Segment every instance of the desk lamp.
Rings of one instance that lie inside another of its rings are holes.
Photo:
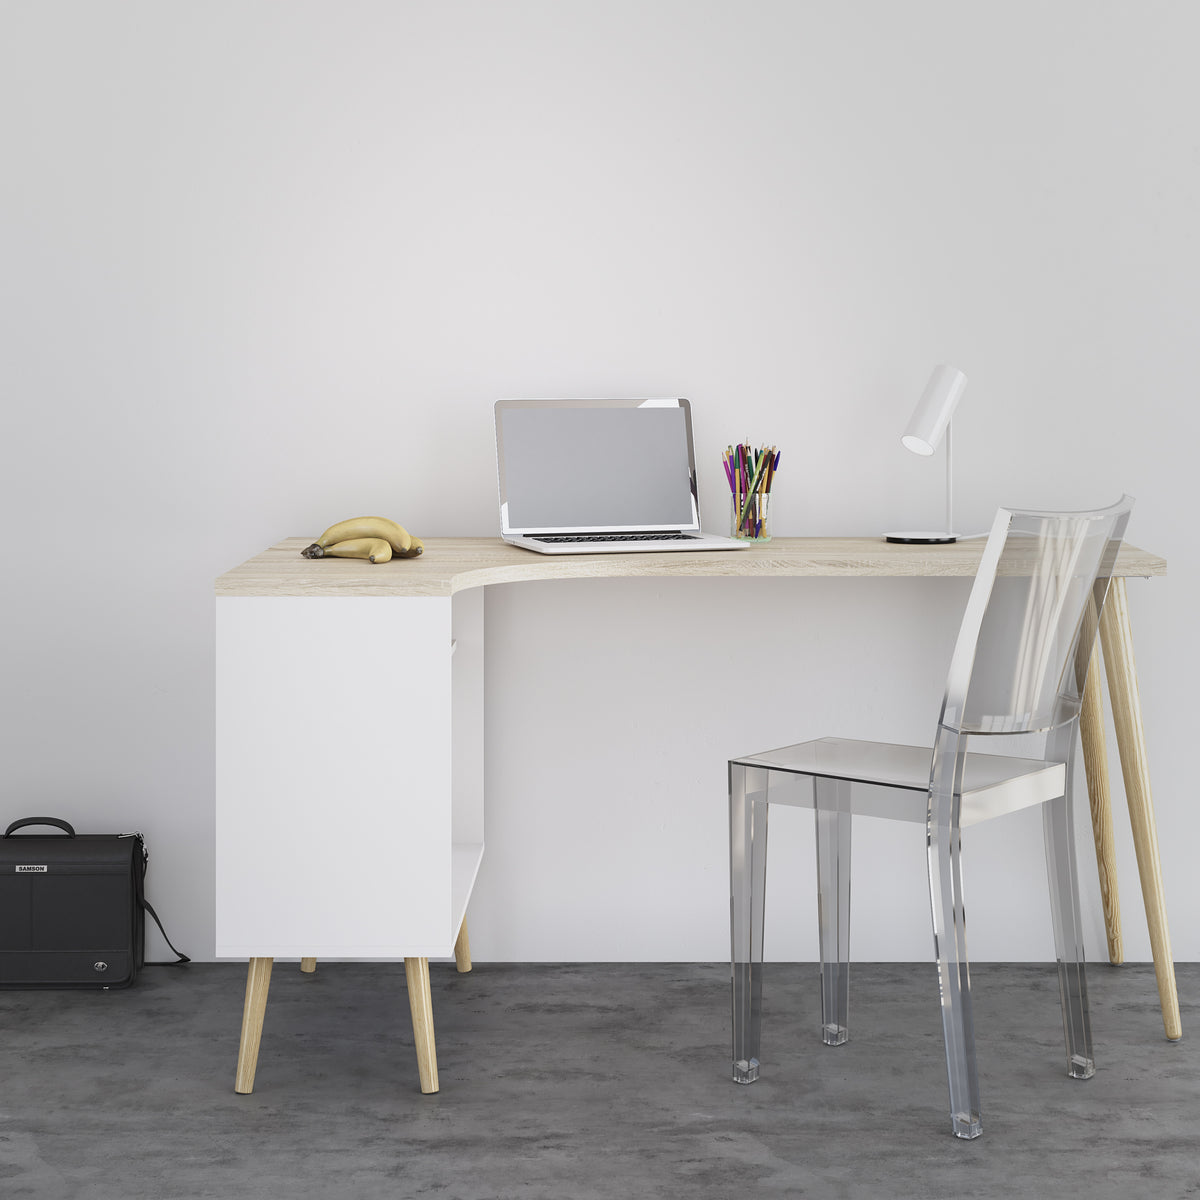
[[[967,377],[955,367],[943,364],[935,368],[900,440],[906,449],[923,456],[932,456],[944,433],[946,452],[946,523],[943,531],[903,531],[885,533],[887,542],[919,544],[953,543],[958,539],[953,530],[952,493],[952,473],[953,469],[951,419],[967,383]]]

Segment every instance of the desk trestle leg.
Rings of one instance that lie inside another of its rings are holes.
[[[1109,963],[1120,966],[1124,960],[1121,929],[1121,920],[1104,719],[1100,678],[1099,647],[1097,642],[1092,651],[1081,708],[1080,725],[1081,746],[1086,775],[1106,935]]]
[[[1181,1039],[1182,1031],[1168,927],[1155,822],[1149,778],[1124,578],[1114,578],[1102,613],[1100,629],[1103,654],[1148,925],[1166,1037],[1171,1040]]]
[[[405,958],[405,970],[411,1011],[421,1090],[425,1094],[435,1093],[439,1090],[433,1020],[428,957]]]
[[[469,938],[466,920],[464,919],[454,946],[454,956],[458,973],[469,973],[472,969]]]
[[[425,1095],[439,1091],[428,958],[405,958],[405,967],[421,1090]],[[253,958],[249,963],[246,994],[235,1086],[235,1092],[249,1095],[253,1089],[273,960],[269,958]],[[459,972],[470,972],[471,964],[467,927],[464,921],[455,945],[455,958]],[[316,968],[316,957],[306,957],[301,959],[301,971],[312,974]]]
[[[251,1094],[253,1089],[273,960],[269,957],[249,959],[242,1027],[235,1084],[235,1092],[239,1094]]]

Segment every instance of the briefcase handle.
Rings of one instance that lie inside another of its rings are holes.
[[[74,828],[67,822],[58,818],[36,816],[38,817],[29,817],[15,821],[9,825],[3,836],[7,838],[20,828],[33,825],[49,825],[62,829],[73,839],[76,835]]]

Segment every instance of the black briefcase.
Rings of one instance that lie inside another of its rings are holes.
[[[145,912],[159,920],[143,896],[147,857],[141,834],[77,835],[71,825],[57,818],[31,817],[13,822],[0,840],[0,988],[122,988],[132,984],[144,962]],[[26,826],[54,826],[64,834],[15,834]],[[180,962],[190,961],[176,950]]]

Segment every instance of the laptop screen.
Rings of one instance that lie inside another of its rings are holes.
[[[694,530],[699,528],[691,444],[690,409],[686,399],[613,401],[501,401],[496,404],[497,441],[502,527],[505,533]]]

